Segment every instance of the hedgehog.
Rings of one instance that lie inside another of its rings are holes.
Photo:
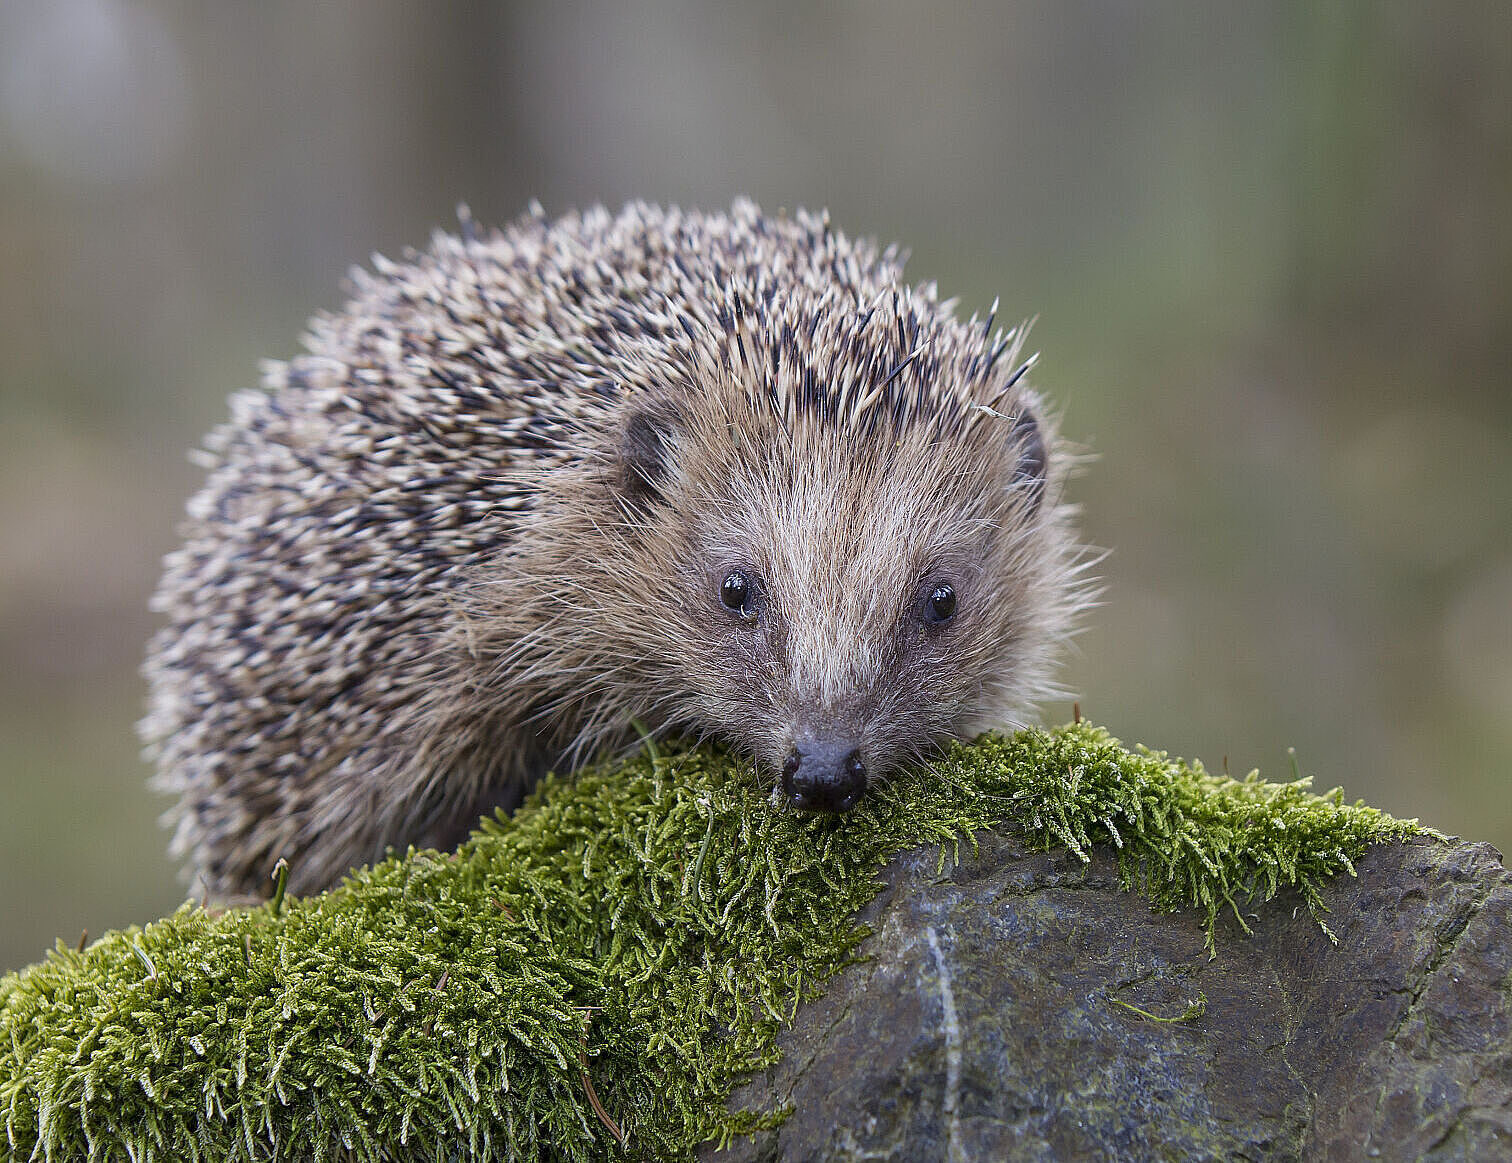
[[[769,216],[744,199],[722,214],[636,204],[548,217],[536,206],[506,229],[481,230],[463,207],[458,234],[436,233],[427,249],[353,272],[347,305],[311,321],[299,356],[264,365],[263,390],[237,394],[200,457],[208,469],[152,605],[167,618],[148,649],[149,712],[141,727],[162,789],[174,795],[172,849],[190,882],[219,897],[266,893],[270,870],[285,857],[293,891],[316,892],[394,847],[455,845],[485,811],[514,808],[539,775],[666,734],[720,741],[748,759],[775,799],[807,811],[845,812],[888,774],[988,728],[1014,727],[1057,689],[1053,670],[1088,594],[1064,483],[1072,455],[1026,376],[1022,329],[995,330],[995,311],[963,321],[934,285],[905,283],[901,251],[841,234],[824,212]]]

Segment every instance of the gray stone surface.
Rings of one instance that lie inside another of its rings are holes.
[[[1341,877],[1324,890],[1340,945],[1332,945],[1293,895],[1253,908],[1247,937],[1230,917],[1219,926],[1217,959],[1208,959],[1199,916],[1155,915],[1138,894],[1122,893],[1108,852],[1085,866],[1068,854],[1028,852],[1011,837],[986,836],[980,854],[939,875],[933,851],[903,854],[885,870],[886,888],[868,912],[867,960],[843,971],[782,1036],[783,1062],[736,1095],[742,1105],[765,1109],[791,1102],[794,1113],[781,1128],[707,1157],[728,1160],[972,1160],[1512,1160],[1512,877],[1488,844],[1421,842],[1371,849],[1360,862],[1358,879]],[[1201,994],[1205,1012],[1182,1022],[1153,1022],[1115,1003],[1121,1001],[1160,1016],[1180,1016]]]

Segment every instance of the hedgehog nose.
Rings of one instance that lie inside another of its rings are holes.
[[[866,787],[866,769],[858,749],[848,742],[807,742],[794,747],[783,766],[783,790],[792,806],[799,809],[838,812],[848,811],[858,803]]]

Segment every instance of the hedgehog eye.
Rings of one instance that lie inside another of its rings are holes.
[[[724,578],[720,587],[720,600],[725,607],[740,614],[747,620],[752,620],[756,617],[755,602],[755,586],[743,571],[731,570]]]
[[[929,596],[926,606],[926,619],[937,625],[944,624],[952,618],[956,610],[957,602],[957,595],[952,585],[945,583],[935,587]]]

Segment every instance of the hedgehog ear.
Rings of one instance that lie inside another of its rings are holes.
[[[619,489],[628,500],[643,504],[663,501],[663,489],[674,463],[675,439],[681,423],[681,416],[669,406],[636,406],[628,416],[622,429],[617,452]]]
[[[1031,511],[1037,509],[1042,498],[1046,481],[1046,448],[1041,427],[1033,412],[1026,407],[1019,410],[1009,433],[1009,440],[1016,450],[1018,458],[1012,474],[1012,485],[1025,491]]]

